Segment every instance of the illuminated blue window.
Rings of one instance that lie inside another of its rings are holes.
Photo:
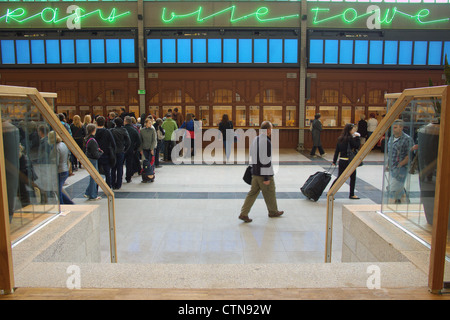
[[[424,65],[426,64],[427,50],[427,42],[425,41],[415,41],[414,44],[414,51],[413,64],[416,65]]]
[[[269,63],[283,63],[282,59],[283,55],[282,56],[283,48],[283,43],[282,39],[270,39],[269,42]]]
[[[208,39],[208,62],[211,63],[221,63],[222,61],[222,43],[221,39]]]
[[[191,39],[177,39],[177,57],[178,63],[191,63]]]
[[[342,64],[352,64],[353,62],[353,40],[340,40],[340,46],[339,63]]]
[[[76,60],[78,64],[90,63],[90,45],[89,40],[85,39],[77,39],[75,43],[76,43]]]
[[[206,39],[193,39],[193,63],[206,63]]]
[[[64,39],[65,40],[61,40],[61,62],[64,64],[71,64],[75,63],[75,53],[74,40]]]
[[[267,39],[255,39],[254,42],[254,62],[257,63],[267,63]]]
[[[442,42],[440,41],[430,41],[429,44],[428,61],[428,65],[441,65]]]
[[[442,60],[444,64],[445,62],[445,56],[447,56],[447,61],[450,61],[450,41],[446,41],[444,44],[444,50]]]
[[[91,42],[91,62],[94,63],[105,63],[105,50],[104,39],[92,39]]]
[[[327,64],[337,64],[338,60],[338,40],[325,40],[325,61],[323,61]]]
[[[135,63],[135,43],[134,39],[121,39],[121,62],[124,63]]]
[[[250,39],[239,39],[239,53],[238,55],[239,59],[239,63],[252,63],[252,40]]]
[[[399,65],[411,65],[412,59],[412,41],[400,41],[399,50]]]
[[[309,55],[310,63],[323,63],[323,40],[310,40],[310,53]]]
[[[395,65],[397,64],[398,46],[398,41],[385,41],[384,48],[384,64],[387,65]]]
[[[15,58],[15,49],[14,40],[1,40],[1,44],[2,62],[4,64],[14,64],[16,63]]]
[[[47,40],[45,41],[46,47],[46,51],[47,63],[50,64],[59,64],[60,62],[60,53],[59,40]]]
[[[379,40],[371,40],[370,43],[369,63],[370,64],[382,64],[383,48],[383,41]]]
[[[120,63],[120,48],[119,39],[106,39],[106,62],[109,63]]]
[[[368,41],[366,40],[355,40],[355,64],[367,64],[368,62]]]
[[[17,64],[30,64],[30,48],[29,41],[27,40],[16,40],[17,61]]]
[[[165,63],[175,63],[176,61],[176,44],[175,39],[163,39],[162,42],[162,62]]]
[[[45,64],[45,57],[44,40],[31,40],[31,60],[33,64]]]
[[[235,39],[224,39],[223,42],[223,62],[226,63],[236,63],[237,61],[237,40]]]
[[[284,42],[285,45],[284,50],[284,62],[287,63],[298,63],[298,40],[296,39],[285,39]]]
[[[147,39],[147,50],[148,62],[151,63],[161,63],[161,43],[160,39]]]

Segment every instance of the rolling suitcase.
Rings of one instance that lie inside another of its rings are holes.
[[[143,160],[143,167],[141,172],[142,182],[146,183],[147,182],[153,182],[154,178],[155,177],[151,178],[148,177],[154,175],[154,156],[152,156],[152,160],[151,162],[148,160],[147,159]]]
[[[300,189],[304,196],[311,200],[316,201],[318,200],[327,186],[331,179],[332,174],[328,171],[324,171],[322,172],[317,172],[309,177],[302,187]]]

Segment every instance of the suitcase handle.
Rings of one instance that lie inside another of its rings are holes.
[[[333,174],[337,167],[336,164],[334,167],[332,172],[331,169],[332,165],[333,167],[333,162],[330,166],[330,168],[326,171],[329,172],[331,174]]]

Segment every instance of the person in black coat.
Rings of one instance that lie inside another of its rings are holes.
[[[115,166],[116,158],[115,153],[116,148],[116,144],[113,136],[110,130],[109,130],[104,127],[105,123],[105,119],[102,115],[96,118],[97,126],[95,138],[98,143],[100,148],[103,152],[102,156],[98,160],[99,171],[105,175],[105,180],[109,187],[112,188],[111,168]],[[101,166],[102,170],[99,170]]]
[[[339,156],[339,174],[337,178],[333,183],[332,187],[337,180],[345,170],[350,162],[348,156],[348,152],[349,148],[352,150],[357,150],[360,146],[360,135],[356,131],[357,129],[354,124],[346,124],[341,134],[338,139],[333,160],[333,164],[336,165]],[[356,181],[356,169],[350,177],[350,192],[349,199],[359,199],[359,197],[354,194]]]
[[[122,118],[118,117],[114,120],[115,124],[115,127],[111,129],[111,133],[112,133],[116,143],[116,163],[112,170],[111,174],[112,182],[112,187],[117,190],[121,188],[122,184],[123,172],[124,161],[126,152],[130,146],[130,138],[127,130],[123,126],[123,122]]]
[[[367,139],[368,131],[367,129],[368,127],[367,121],[365,119],[365,115],[363,114],[360,115],[360,120],[358,123],[358,129],[357,131],[360,135],[361,145],[363,145]]]
[[[326,154],[322,146],[321,139],[321,132],[323,129],[320,119],[321,116],[320,113],[317,113],[313,122],[312,121],[311,131],[313,143],[313,147],[310,153],[311,156],[315,156],[316,149],[318,149],[321,157]]]
[[[141,144],[140,139],[139,132],[133,127],[132,120],[131,116],[126,116],[124,121],[125,125],[124,127],[127,131],[129,135],[130,141],[130,146],[125,153],[125,157],[126,173],[125,175],[127,183],[131,182],[132,177],[136,171],[135,166],[136,159],[136,155],[139,151],[140,145]]]

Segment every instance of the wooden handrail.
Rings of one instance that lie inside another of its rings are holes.
[[[448,194],[450,187],[450,150],[450,118],[445,111],[450,109],[450,93],[449,86],[437,86],[435,87],[430,87],[406,89],[400,94],[386,94],[385,98],[397,99],[386,115],[346,169],[329,190],[327,196],[327,214],[325,260],[327,263],[331,262],[334,196],[337,192],[370,152],[382,136],[390,127],[409,103],[415,98],[432,97],[442,97],[442,105],[447,107],[442,108],[441,119],[437,174],[436,183],[436,195],[435,199],[433,233],[430,263],[429,285],[432,292],[442,289],[444,264],[445,258],[445,247],[448,217],[450,206]],[[445,196],[439,197],[442,192],[447,192]]]
[[[44,118],[52,128],[62,139],[72,153],[80,162],[103,191],[107,197],[108,201],[109,234],[110,238],[110,246],[111,262],[117,262],[116,236],[115,231],[115,218],[114,193],[109,187],[104,180],[72,137],[62,124],[56,115],[53,109],[49,106],[44,97],[40,94],[38,90],[34,88],[10,86],[0,86],[0,95],[13,97],[16,96],[27,96],[37,108]],[[57,97],[53,94],[49,93],[44,93],[45,97],[50,98]]]

